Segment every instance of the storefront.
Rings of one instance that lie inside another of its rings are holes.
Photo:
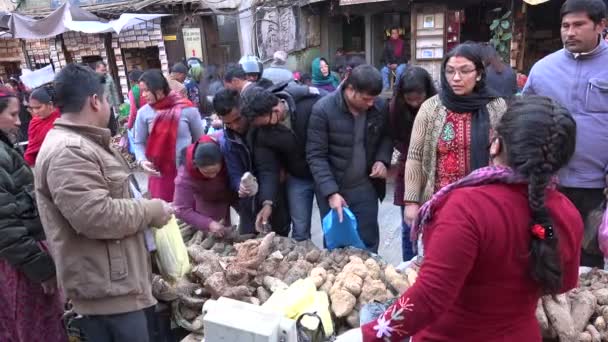
[[[493,20],[503,15],[511,9],[512,0],[479,1],[469,0],[460,2],[446,1],[420,1],[412,5],[412,62],[425,68],[431,73],[434,79],[438,80],[441,66],[441,62],[446,54],[459,44],[467,41],[482,42],[488,42],[492,37],[490,26]]]
[[[334,7],[334,11],[329,11],[327,34],[328,41],[327,48],[328,53],[326,57],[333,58],[336,51],[341,48],[348,57],[356,56],[364,59],[378,68],[383,66],[382,58],[385,42],[390,36],[390,29],[394,27],[400,28],[401,37],[405,40],[408,47],[411,39],[410,16],[410,8],[405,0],[340,0],[338,7]]]

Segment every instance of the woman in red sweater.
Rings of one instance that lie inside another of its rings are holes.
[[[570,160],[575,148],[576,125],[571,115],[560,105],[546,97],[529,97],[516,101],[501,120],[492,137],[489,149],[494,166],[479,169],[463,179],[444,188],[422,207],[413,231],[416,236],[422,234],[425,249],[424,259],[416,283],[378,318],[351,333],[363,336],[363,341],[403,341],[413,335],[413,341],[450,341],[487,342],[498,341],[541,342],[541,334],[534,312],[541,295],[565,292],[577,286],[580,249],[583,231],[582,219],[571,202],[554,188],[554,174]]]
[[[54,89],[49,85],[34,89],[31,94],[29,101],[29,108],[32,115],[28,130],[28,145],[24,155],[24,159],[30,167],[34,167],[37,155],[48,132],[52,128],[55,121],[60,117],[60,113],[54,104]]]

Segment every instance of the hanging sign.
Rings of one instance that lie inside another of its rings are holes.
[[[195,57],[202,59],[203,55],[202,46],[202,40],[200,28],[183,28],[182,30],[185,50],[185,54],[186,58]]]

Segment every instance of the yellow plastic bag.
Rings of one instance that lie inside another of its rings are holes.
[[[178,280],[190,271],[191,266],[187,250],[180,232],[178,224],[174,216],[163,228],[159,229],[153,228],[155,242],[157,249],[156,258],[162,274],[167,280],[174,281]]]
[[[323,291],[316,291],[314,294],[314,298],[312,304],[306,307],[302,313],[316,313],[320,317],[326,336],[330,336],[334,333],[333,323],[329,309],[329,299],[327,293]],[[303,325],[309,328],[314,328],[316,322],[312,319],[312,324],[308,324],[308,320],[312,318],[308,317],[303,317],[302,322]]]
[[[317,291],[314,282],[309,278],[304,279],[299,279],[286,289],[274,292],[271,296],[262,306],[277,312],[283,313],[287,318],[296,319],[303,313],[317,313],[321,318],[325,332],[328,336],[333,334],[333,326],[329,309],[329,300],[326,293],[321,291]],[[306,327],[307,325],[305,318],[302,322]]]

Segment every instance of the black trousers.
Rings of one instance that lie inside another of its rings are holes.
[[[605,198],[603,193],[603,189],[594,189],[574,188],[560,187],[559,191],[563,193],[573,203],[580,213],[584,221],[589,213],[600,205]],[[583,250],[581,253],[581,266],[596,267],[603,268],[604,264],[603,256],[588,253]]]
[[[154,334],[154,306],[150,308],[122,314],[108,315],[88,315],[83,317],[78,324],[82,332],[85,336],[88,342],[154,342],[157,340]]]
[[[370,251],[377,253],[379,245],[379,234],[378,215],[379,205],[378,196],[374,188],[369,181],[365,184],[349,189],[341,189],[340,194],[345,200],[349,208],[353,213],[357,221],[358,232],[361,239]],[[320,201],[318,203],[321,217],[325,217],[330,211],[329,202],[317,193],[317,197]]]
[[[275,200],[270,222],[273,231],[278,235],[288,237],[291,229],[291,217],[289,211],[285,184],[281,184],[278,190],[276,201]],[[261,204],[257,203],[257,200],[252,198],[239,199],[239,206],[238,210],[240,223],[239,224],[239,234],[253,234],[257,233],[255,226],[255,222],[257,215],[262,208]]]

